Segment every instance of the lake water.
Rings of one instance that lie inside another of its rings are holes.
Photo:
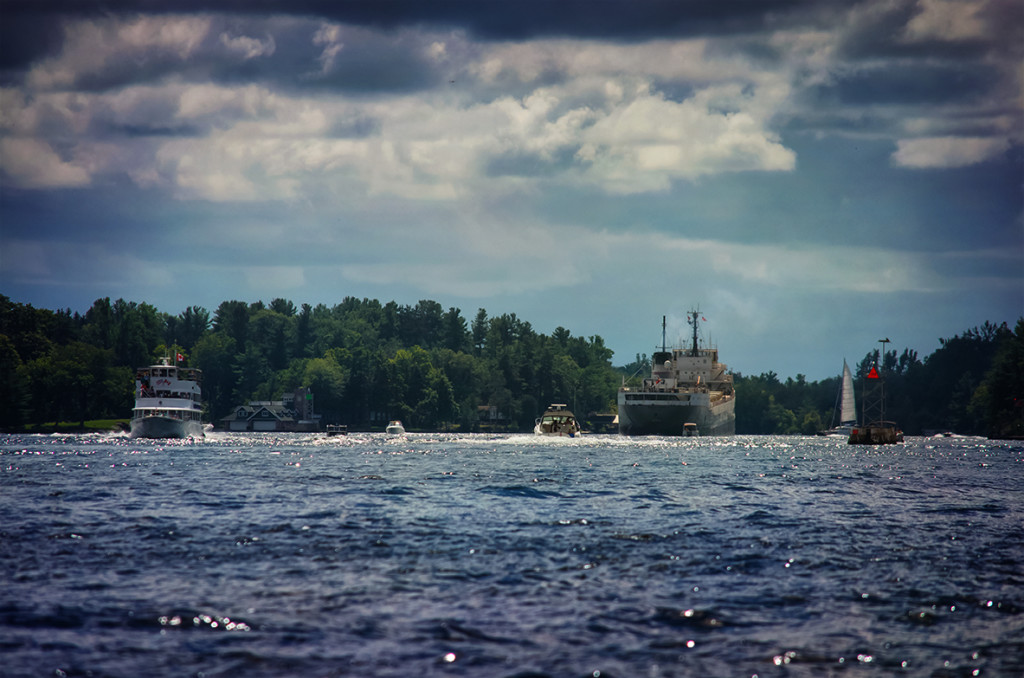
[[[902,446],[852,447],[840,439],[792,437],[538,439],[532,436],[351,434],[347,437],[215,433],[200,443],[136,440],[118,435],[0,437],[0,673],[6,676],[458,676],[516,678],[651,678],[677,676],[1024,676],[1024,446],[976,438],[911,438]]]

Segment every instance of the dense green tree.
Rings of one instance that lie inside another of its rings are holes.
[[[8,297],[0,294],[0,332],[8,337],[23,363],[49,354],[54,344],[65,344],[75,339],[79,332],[75,321],[69,313],[55,312],[43,309],[36,309],[29,305],[12,302]]]
[[[442,317],[442,330],[441,345],[445,348],[457,352],[469,352],[471,348],[471,336],[468,330],[466,320],[462,317],[459,309],[452,307]]]
[[[168,316],[166,320],[166,326],[164,338],[166,344],[180,344],[187,350],[191,350],[202,336],[209,331],[211,322],[209,313],[205,308],[198,306],[190,306],[177,316]]]
[[[270,310],[286,317],[293,317],[296,313],[296,307],[292,301],[281,298],[276,298],[271,301],[269,308]]]
[[[237,347],[236,341],[225,332],[214,332],[204,335],[196,344],[192,353],[190,365],[200,369],[203,375],[203,393],[209,412],[211,421],[215,422],[220,418],[227,415],[237,403],[233,397],[235,389],[235,374],[232,368],[235,358]]]
[[[25,383],[19,371],[22,366],[22,362],[12,341],[4,334],[0,334],[0,384],[4,384],[0,389],[0,427],[6,428],[20,425],[23,420],[23,413],[25,393]]]
[[[165,318],[153,306],[144,303],[140,304],[118,299],[112,307],[114,321],[112,354],[117,364],[134,368],[151,363],[154,357],[166,357],[152,355],[152,349],[162,341]]]
[[[234,390],[231,401],[236,404],[245,402],[254,396],[258,399],[269,399],[269,394],[263,393],[258,393],[258,388],[270,380],[272,376],[272,371],[266,357],[256,347],[250,347],[248,350],[235,354],[232,366],[234,376],[233,380]]]
[[[85,315],[85,323],[81,334],[84,341],[96,347],[106,349],[113,349],[115,340],[115,321],[113,309],[109,297],[95,300]]]
[[[804,414],[800,428],[800,433],[807,435],[813,435],[825,428],[820,413],[812,410],[807,410]]]
[[[431,354],[430,362],[444,373],[452,387],[454,399],[460,404],[470,400],[476,402],[480,400],[482,387],[486,380],[486,369],[484,363],[469,354],[444,348],[434,350]]]
[[[396,417],[413,426],[423,426],[426,416],[419,411],[419,405],[427,398],[428,378],[432,366],[427,352],[418,346],[407,349],[400,349],[388,362],[388,382],[390,386],[391,396],[388,403],[389,418]]]
[[[997,352],[982,384],[976,393],[971,405],[972,413],[976,419],[984,421],[987,433],[998,438],[1024,438],[1024,317],[1017,322],[1014,332],[1001,333]]]
[[[289,317],[270,309],[261,309],[250,316],[249,325],[246,334],[250,338],[248,350],[253,352],[265,360],[269,369],[273,371],[285,369],[290,359],[289,342],[288,336],[291,331],[292,323]]]
[[[800,432],[797,426],[796,417],[792,411],[777,403],[774,396],[769,396],[769,402],[768,415],[769,427],[772,432],[780,434],[792,434]]]
[[[28,399],[34,422],[55,421],[77,421],[83,426],[86,419],[110,417],[131,407],[128,396],[131,392],[130,371],[125,368],[118,371],[112,364],[112,353],[110,349],[103,349],[81,342],[71,342],[70,344],[55,346],[50,354],[31,361],[20,368],[20,375],[29,386]]]
[[[225,334],[233,339],[238,350],[244,350],[246,346],[249,317],[249,309],[245,302],[234,300],[222,302],[215,313],[213,323],[214,330]]]
[[[779,385],[776,375],[771,372],[756,377],[749,377],[745,378],[741,375],[734,375],[734,385],[736,393],[736,433],[741,434],[757,434],[776,433],[774,427],[775,423],[771,415],[772,406],[776,406],[772,392],[776,390]]]
[[[312,308],[309,304],[303,303],[295,324],[294,339],[294,344],[292,348],[292,355],[299,358],[310,356],[309,349],[312,342],[312,328],[311,324]]]
[[[486,311],[480,307],[472,323],[471,328],[473,347],[476,354],[481,356],[486,341],[486,337],[488,329],[488,317]]]
[[[329,351],[321,358],[311,359],[305,362],[301,378],[298,382],[288,386],[289,390],[300,387],[308,388],[314,393],[316,406],[319,412],[337,413],[343,409],[349,375],[344,366],[345,358],[342,349]]]

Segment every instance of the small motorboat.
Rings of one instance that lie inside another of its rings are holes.
[[[401,435],[406,433],[404,426],[400,420],[391,420],[386,428],[386,433],[392,435]]]
[[[684,424],[682,436],[699,436],[699,431],[696,423],[688,422]]]
[[[563,437],[575,437],[580,435],[581,428],[573,413],[567,409],[566,404],[556,404],[551,405],[536,422],[534,431],[536,435]]]
[[[326,432],[329,437],[343,435],[347,435],[348,433],[347,425],[337,424],[328,424],[326,427]]]

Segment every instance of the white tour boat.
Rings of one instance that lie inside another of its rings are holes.
[[[130,438],[204,438],[202,419],[201,386],[202,375],[201,370],[171,365],[165,357],[160,364],[139,368],[136,373],[135,390],[135,401],[130,427]]]

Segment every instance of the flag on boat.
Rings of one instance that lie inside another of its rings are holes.
[[[176,358],[178,362],[184,361],[184,357],[182,354],[178,353],[177,352]]]

